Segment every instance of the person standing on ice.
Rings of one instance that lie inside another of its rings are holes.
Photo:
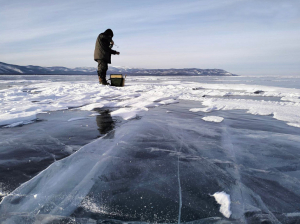
[[[113,31],[111,29],[107,29],[104,33],[99,34],[96,41],[94,55],[94,60],[98,62],[98,71],[97,71],[99,79],[99,83],[104,85],[108,85],[106,78],[106,73],[108,69],[108,64],[111,64],[111,54],[115,54],[119,55],[121,53],[111,49],[113,47],[114,43],[112,39],[113,35]]]

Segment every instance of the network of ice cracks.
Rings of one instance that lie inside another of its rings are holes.
[[[191,108],[191,111],[198,112],[196,111],[210,112],[214,110],[225,110],[242,109],[254,115],[271,115],[276,119],[284,121],[290,126],[300,127],[300,89],[294,89],[252,85],[234,84],[210,84],[193,82],[173,81],[167,78],[153,77],[136,77],[127,79],[128,84],[124,87],[101,86],[97,83],[92,81],[80,82],[73,81],[67,82],[60,82],[42,81],[38,83],[33,82],[25,87],[16,86],[8,89],[0,90],[0,126],[11,127],[22,125],[34,122],[38,113],[42,113],[73,108],[84,110],[92,110],[95,108],[119,108],[110,114],[113,116],[120,116],[125,120],[135,118],[139,113],[161,105],[176,103],[180,100],[189,100],[198,101],[202,107],[198,108]],[[281,100],[273,101],[258,99],[233,99],[224,96],[257,96],[256,91],[260,92],[259,96],[268,97],[280,97]],[[220,118],[209,118],[208,116],[207,120],[218,122],[223,120]]]
[[[249,85],[211,84],[192,82],[168,81],[170,80],[151,77],[146,77],[138,78],[136,77],[128,80],[129,84],[124,87],[120,87],[102,86],[94,82],[57,82],[43,81],[39,83],[33,83],[25,87],[18,86],[3,90],[0,90],[0,125],[7,128],[29,123],[34,122],[38,113],[48,113],[52,111],[63,110],[73,108],[91,111],[95,108],[112,108],[116,109],[110,114],[113,116],[119,116],[126,120],[134,118],[143,112],[147,111],[151,108],[168,104],[178,103],[182,100],[189,100],[198,101],[202,107],[196,108],[190,108],[191,113],[200,111],[208,113],[214,110],[227,110],[242,109],[254,115],[272,115],[275,119],[285,121],[290,126],[300,127],[300,117],[299,113],[300,101],[300,89],[295,89]],[[231,214],[230,209],[230,196],[223,192],[216,192],[213,196],[217,202],[221,205],[220,211],[225,217],[229,218]],[[256,91],[260,92],[259,96],[268,97],[279,97],[281,101],[277,100],[267,101],[260,98],[255,101]],[[217,122],[222,122],[223,118],[214,116],[209,116],[202,118],[206,121]],[[254,99],[233,99],[224,96],[252,96]],[[71,118],[70,121],[84,118]],[[36,199],[39,195],[35,194],[32,198]],[[91,203],[88,207],[93,207]]]

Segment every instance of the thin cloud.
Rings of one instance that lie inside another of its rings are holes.
[[[295,72],[296,64],[300,64],[299,50],[300,28],[300,2],[292,1],[267,0],[263,1],[224,0],[201,1],[197,0],[185,1],[163,1],[159,0],[145,1],[91,1],[76,0],[62,1],[55,0],[50,2],[33,0],[25,1],[17,1],[1,3],[0,16],[0,46],[1,50],[0,61],[19,64],[33,64],[46,66],[59,65],[71,67],[82,66],[96,66],[92,58],[95,41],[98,34],[108,28],[112,28],[115,34],[115,43],[120,46],[121,55],[113,57],[113,65],[127,65],[131,67],[161,68],[176,67],[181,67],[226,68],[241,71],[243,66],[248,69],[255,64],[264,71],[268,65],[273,72],[278,71],[279,64],[286,69],[288,64],[291,71]],[[272,63],[277,66],[277,70],[271,68]]]

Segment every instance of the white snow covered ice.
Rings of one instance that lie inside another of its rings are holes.
[[[84,82],[51,82],[33,83],[27,86],[25,91],[23,86],[17,86],[6,89],[0,90],[0,125],[8,125],[19,122],[34,120],[38,113],[65,109],[79,107],[84,110],[91,110],[96,107],[100,108],[105,107],[116,107],[123,108],[130,107],[132,111],[144,111],[148,108],[172,103],[176,103],[180,100],[191,100],[199,102],[205,108],[192,108],[191,111],[195,111],[210,112],[214,110],[233,110],[238,109],[247,110],[248,114],[271,115],[276,119],[284,121],[289,125],[297,127],[300,125],[300,106],[299,102],[300,94],[300,90],[287,88],[250,85],[218,84],[207,84],[196,82],[170,82],[167,78],[147,77],[133,77],[132,80],[142,80],[142,82],[135,85],[128,85],[123,88],[111,87],[107,86],[103,87],[96,83],[86,81]],[[280,97],[281,100],[275,101],[265,100],[261,99],[255,100],[258,94],[253,93],[259,89],[264,89],[263,93],[258,97]],[[148,83],[146,82],[157,79],[158,84]],[[240,96],[240,99],[235,98],[231,99],[230,96]],[[253,97],[250,99],[243,99],[243,97]]]

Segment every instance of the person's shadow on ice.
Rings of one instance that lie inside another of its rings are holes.
[[[115,122],[112,118],[109,110],[105,110],[103,111],[99,111],[100,113],[101,114],[96,116],[96,120],[98,128],[98,130],[100,134],[100,136],[102,136],[108,133],[110,133],[104,138],[114,138],[114,133],[113,129],[115,128]]]

